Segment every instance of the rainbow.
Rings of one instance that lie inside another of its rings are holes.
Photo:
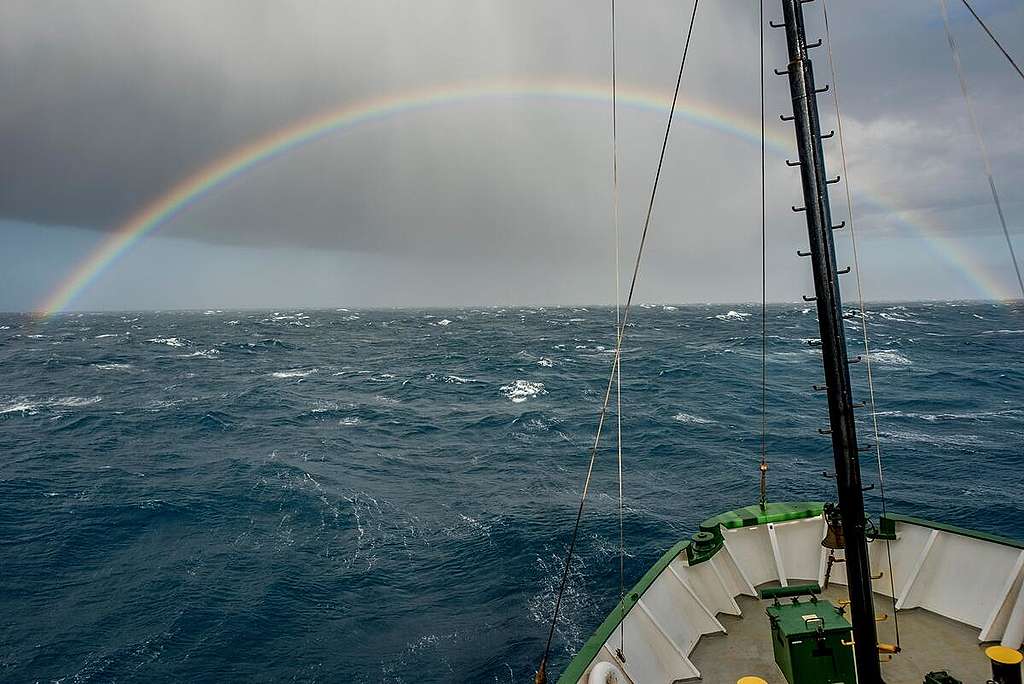
[[[165,225],[233,179],[305,145],[334,134],[355,130],[362,126],[426,110],[498,99],[568,100],[610,107],[609,84],[565,81],[529,82],[462,83],[414,90],[363,100],[305,118],[251,141],[188,176],[141,209],[112,232],[93,252],[77,265],[44,300],[37,310],[46,317],[64,310],[109,267],[143,238]],[[907,218],[893,201],[880,192],[859,192],[861,204],[880,211],[925,238],[925,244],[969,279],[980,294],[995,299],[1009,299],[1007,292],[940,226],[920,215]],[[760,121],[698,101],[684,99],[677,105],[676,116],[693,124],[734,136],[753,144],[760,145]],[[620,86],[618,96],[622,107],[667,113],[671,102],[664,93]],[[789,139],[770,133],[765,143],[772,153],[782,156],[792,149]]]

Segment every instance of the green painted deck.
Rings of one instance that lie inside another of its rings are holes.
[[[964,682],[984,682],[991,676],[987,659],[977,638],[977,629],[934,614],[923,609],[917,608],[900,612],[901,639],[904,652],[893,657],[892,661],[881,665],[886,684],[920,684],[929,671],[944,670]],[[745,675],[758,675],[771,684],[787,684],[774,662],[769,624],[764,610],[770,603],[741,595],[737,601],[743,613],[742,617],[718,615],[728,634],[704,635],[690,658],[702,673],[702,681],[717,684],[732,684]],[[889,620],[878,625],[879,639],[885,642],[895,642],[891,615]],[[831,586],[822,597],[835,602],[846,597],[845,587]],[[891,599],[875,594],[876,612],[891,613]]]

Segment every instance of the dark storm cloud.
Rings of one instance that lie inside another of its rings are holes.
[[[109,230],[180,180],[253,138],[332,107],[433,84],[551,77],[602,82],[608,78],[608,18],[605,4],[458,0],[427,2],[272,2],[260,0],[162,2],[9,0],[0,7],[0,149],[0,218]],[[453,107],[383,122],[297,150],[219,190],[164,228],[166,234],[220,243],[439,253],[476,260],[608,246],[608,111],[580,103],[515,101]],[[839,61],[855,195],[885,194],[904,209],[964,208],[952,214],[952,230],[989,230],[984,182],[934,1],[897,2],[831,2],[836,57]],[[725,261],[727,247],[757,238],[757,146],[680,121],[676,126],[656,217],[664,227],[657,247],[684,260]],[[753,1],[703,2],[683,90],[690,98],[755,119],[757,111],[757,25]],[[1020,216],[1021,167],[1024,89],[962,10],[954,6],[955,25],[1008,205]],[[670,93],[689,6],[654,0],[620,6],[620,82]],[[631,237],[642,216],[663,121],[660,115],[622,110],[623,221]],[[797,240],[801,228],[784,212],[797,192],[791,173],[770,160],[771,215],[780,232]],[[1006,1],[978,3],[1013,52],[1024,55],[1024,10]],[[774,116],[789,108],[784,82],[769,76],[769,132],[789,137],[790,133]],[[768,32],[770,66],[785,59],[781,32]],[[882,231],[890,207],[867,204],[864,213]],[[820,3],[807,6],[811,33],[821,34]],[[817,53],[819,80],[829,81],[824,51]],[[768,17],[779,14],[774,2],[766,3]]]

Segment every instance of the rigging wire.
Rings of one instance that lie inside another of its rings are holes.
[[[840,105],[839,86],[835,61],[833,55],[827,6],[828,2],[824,0],[822,4],[828,61],[832,80],[832,95],[836,116],[836,124],[841,155],[842,169],[850,229],[854,270],[856,274],[858,300],[866,370],[876,460],[879,480],[879,488],[882,517],[887,515],[884,474],[879,436],[877,412],[868,332],[861,271],[860,267],[851,190]],[[893,609],[896,648],[900,648],[899,614],[896,608],[896,596],[890,542],[885,540]]]
[[[600,412],[594,441],[590,451],[588,467],[557,597],[543,655],[535,677],[535,684],[544,684],[546,680],[546,667],[561,604],[568,579],[586,499],[592,477],[593,470],[621,353],[622,342],[628,321],[637,280],[648,233],[677,103],[684,69],[692,36],[699,0],[694,0],[679,67],[674,91],[651,192],[634,264],[631,280],[617,333],[614,360]]]
[[[988,152],[983,139],[976,115],[973,101],[969,93],[964,75],[958,46],[951,31],[946,0],[938,0],[948,43],[950,48],[955,69],[968,112],[972,128],[978,143],[984,163],[986,175],[992,196],[1020,288],[1022,298],[1024,298],[1024,279],[1013,246],[993,176],[993,172]]]
[[[616,24],[615,0],[610,0],[611,37],[611,75],[612,97],[611,108],[612,130],[612,152],[613,218],[615,245],[615,296],[616,336],[621,327],[620,242],[617,126],[617,91]],[[624,560],[625,556],[623,514],[623,469],[622,446],[621,359],[617,352],[615,360],[616,388],[616,399],[618,490],[619,556],[620,645],[617,656],[624,661],[624,618],[625,614],[624,595]]]
[[[766,156],[765,131],[765,53],[764,30],[764,0],[758,0],[759,8],[760,48],[760,84],[761,144],[760,151],[761,173],[761,340],[761,459],[759,467],[760,475],[759,505],[763,511],[767,506],[767,473],[768,467],[766,455],[767,413],[767,312],[766,289]]]
[[[962,0],[964,5],[974,17],[978,23],[1006,58],[1019,75],[1024,79],[1024,73],[988,27],[967,0]]]

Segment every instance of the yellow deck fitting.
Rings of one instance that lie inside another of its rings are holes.
[[[1011,648],[999,645],[995,645],[985,649],[986,656],[991,660],[999,664],[1012,665],[1020,664],[1024,658],[1021,652]]]

